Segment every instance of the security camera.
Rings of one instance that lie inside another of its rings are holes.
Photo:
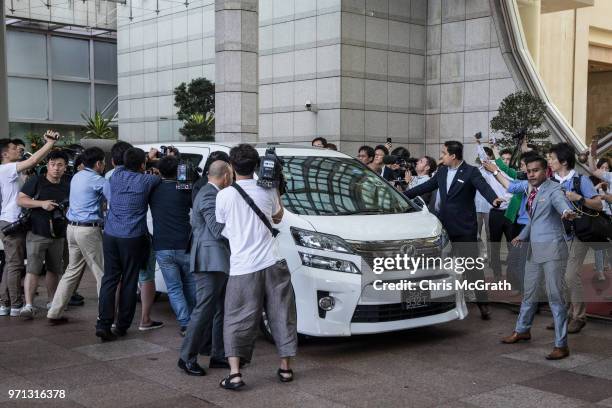
[[[306,110],[311,111],[312,109],[312,102],[309,100],[308,99],[305,103],[305,106]]]

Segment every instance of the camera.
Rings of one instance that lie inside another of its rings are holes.
[[[31,227],[30,212],[24,212],[19,216],[18,220],[3,227],[1,230],[4,235],[9,236],[15,235],[19,233],[24,233],[28,231]]]
[[[56,208],[53,210],[52,217],[55,220],[60,219],[64,219],[69,206],[69,200],[67,199],[57,204]]]
[[[172,146],[164,146],[162,145],[156,155],[157,158],[161,158],[171,154],[178,157],[179,155],[179,151],[176,147]]]
[[[176,190],[191,190],[195,181],[199,178],[198,168],[193,165],[190,161],[186,160],[180,160],[177,169],[177,181]]]
[[[286,190],[286,182],[283,176],[282,169],[283,171],[283,162],[276,154],[275,147],[269,147],[260,161],[257,184],[258,186],[269,189],[273,188],[277,188],[282,196]]]
[[[480,140],[482,139],[482,132],[477,132],[474,136],[475,139]]]

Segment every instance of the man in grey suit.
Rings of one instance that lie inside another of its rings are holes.
[[[211,357],[209,368],[229,368],[224,356],[223,333],[224,306],[225,290],[229,268],[230,251],[228,241],[220,235],[225,225],[216,222],[215,215],[216,198],[218,191],[233,184],[233,173],[230,165],[220,159],[212,163],[208,170],[208,183],[198,193],[193,204],[192,219],[192,235],[190,267],[196,282],[196,305],[192,312],[184,341],[181,348],[178,366],[189,375],[202,376],[207,373],[197,362],[198,353],[205,347],[203,354],[208,351]]]
[[[527,211],[530,216],[530,222],[512,242],[513,246],[528,243],[529,247],[524,280],[524,294],[515,330],[511,335],[502,339],[502,343],[511,344],[531,339],[530,330],[538,304],[537,296],[540,283],[544,275],[549,304],[553,315],[555,327],[555,344],[552,352],[545,357],[550,360],[557,360],[569,356],[569,349],[567,345],[567,311],[564,296],[565,283],[564,274],[568,256],[568,251],[564,236],[565,232],[562,219],[572,220],[577,215],[570,209],[560,185],[547,179],[546,174],[547,163],[542,157],[534,156],[525,159],[527,169],[528,181],[516,181],[510,184],[508,191],[512,193],[525,192],[528,198],[526,203]]]

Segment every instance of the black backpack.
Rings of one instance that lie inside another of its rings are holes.
[[[578,213],[579,217],[571,221],[563,220],[567,234],[573,233],[579,240],[596,249],[605,249],[609,248],[612,241],[612,221],[606,213],[590,209],[582,205],[578,206],[572,202],[573,210]],[[573,192],[581,193],[581,180],[582,176],[577,175],[572,178]],[[557,182],[555,178],[550,179]]]

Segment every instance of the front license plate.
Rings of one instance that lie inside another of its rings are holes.
[[[406,290],[402,291],[402,302],[404,309],[413,309],[427,306],[430,299],[430,295],[429,291],[416,289],[414,290]]]

